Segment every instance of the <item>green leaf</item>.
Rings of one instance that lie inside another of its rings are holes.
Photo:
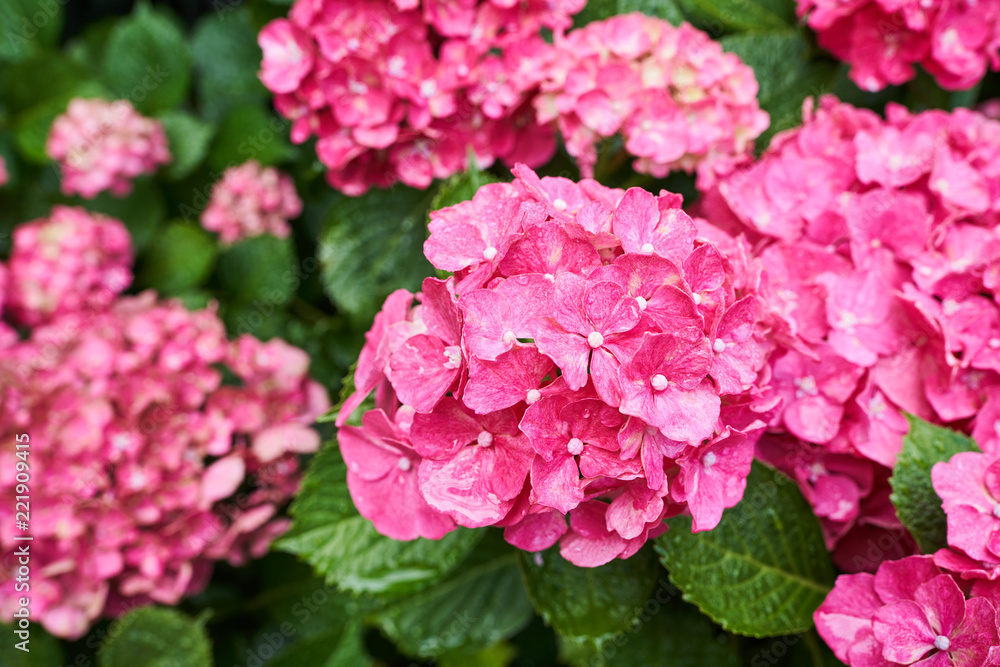
[[[471,200],[478,190],[485,184],[498,182],[500,180],[488,172],[483,172],[474,166],[470,170],[455,175],[441,183],[430,204],[429,211],[436,211],[466,201]]]
[[[160,607],[138,609],[117,620],[107,634],[108,639],[99,653],[99,666],[104,667],[210,667],[212,663],[210,643],[201,624],[174,610]]]
[[[623,630],[629,626],[635,610],[647,601],[657,579],[658,567],[652,549],[644,548],[627,560],[616,559],[605,565],[595,568],[582,568],[569,563],[554,548],[538,554],[522,552],[520,564],[525,585],[533,605],[542,618],[561,635],[599,639]]]
[[[239,165],[251,160],[256,160],[264,166],[270,166],[288,159],[292,154],[292,148],[287,139],[288,121],[275,113],[264,109],[259,105],[237,107],[230,111],[221,124],[209,154],[208,163],[212,169],[221,172],[227,168]]]
[[[322,279],[328,296],[358,323],[370,322],[388,294],[399,288],[419,290],[423,278],[433,274],[434,269],[423,256],[423,243],[426,238],[425,217],[432,195],[427,192],[397,186],[388,191],[374,190],[359,198],[343,198],[332,205],[321,235],[317,253],[322,267]]]
[[[770,125],[758,141],[758,148],[764,148],[776,132],[801,125],[801,104],[807,96],[816,97],[831,91],[837,80],[837,67],[829,63],[810,61],[810,45],[803,31],[799,29],[781,29],[730,35],[719,40],[725,50],[736,54],[753,69],[760,87],[758,99],[762,108],[771,115]]]
[[[676,0],[687,19],[694,25],[716,39],[722,35],[737,32],[785,28],[795,25],[794,3],[789,0]]]
[[[204,117],[218,121],[231,109],[239,105],[257,104],[268,98],[269,94],[256,76],[263,56],[256,40],[257,32],[252,25],[249,11],[244,6],[225,13],[218,11],[201,18],[195,27],[192,42],[198,104],[201,113]]]
[[[214,130],[213,126],[184,111],[171,110],[158,115],[159,119],[163,124],[172,158],[172,162],[163,169],[169,179],[178,180],[190,174],[205,158]]]
[[[508,667],[518,655],[517,647],[505,641],[472,653],[455,651],[443,654],[436,660],[438,667]]]
[[[118,23],[112,31],[104,51],[101,70],[104,81],[116,97],[129,100],[140,111],[147,114],[176,107],[185,100],[190,83],[191,59],[188,44],[182,32],[170,19],[143,3],[138,5],[132,16]]]
[[[46,665],[63,665],[64,654],[59,640],[51,635],[35,622],[32,622],[28,630],[28,642],[25,646],[29,651],[21,650],[15,646],[25,640],[15,634],[19,629],[16,623],[10,624],[0,624],[0,636],[4,637],[0,645],[0,663],[5,667],[40,667]]]
[[[199,226],[178,221],[168,224],[158,236],[156,242],[144,256],[137,280],[139,286],[145,288],[152,287],[164,295],[171,295],[180,293],[203,284],[210,274],[216,259],[217,245],[211,235]]]
[[[685,20],[676,0],[589,0],[583,10],[574,16],[574,26],[579,27],[595,21],[604,20],[616,15],[625,14],[638,11],[650,16],[666,19],[673,25],[678,25]]]
[[[668,520],[670,530],[655,541],[673,582],[684,592],[684,597],[730,632],[759,637],[806,631],[813,626],[812,615],[831,588],[834,576],[818,520],[793,482],[783,475],[755,461],[749,477],[744,497],[737,506],[725,512],[719,525],[711,531],[691,533],[691,517],[678,517]]]
[[[140,178],[133,182],[133,189],[131,193],[123,197],[114,196],[108,192],[101,193],[92,200],[73,199],[72,203],[117,219],[124,223],[132,237],[133,245],[141,253],[157,235],[158,230],[166,217],[167,209],[164,197],[156,182],[147,178]]]
[[[946,516],[931,481],[931,470],[935,463],[946,461],[959,452],[980,451],[975,442],[960,433],[930,424],[912,415],[907,415],[909,423],[909,433],[904,437],[902,450],[898,456],[890,482],[892,489],[890,499],[896,509],[898,518],[913,536],[924,553],[932,553],[947,545]]]
[[[239,241],[221,251],[215,274],[218,283],[229,298],[242,303],[258,306],[265,313],[284,306],[294,294],[299,281],[295,264],[296,255],[290,238],[279,238],[269,234],[265,234]]]
[[[0,5],[0,26],[3,26],[3,33],[0,39],[0,59],[12,62],[22,61],[55,45],[61,33],[64,20],[63,2],[56,0],[41,1],[37,0],[4,0]]]
[[[685,603],[676,596],[680,592],[672,586],[659,588],[638,611],[629,627],[598,646],[586,639],[563,641],[563,654],[568,663],[582,667],[700,667],[739,667],[742,662],[735,638],[724,633],[693,606]]]
[[[336,447],[328,443],[312,461],[303,481],[301,490],[290,510],[293,517],[293,527],[275,544],[276,548],[302,557],[330,582],[347,591],[377,593],[407,593],[422,589],[439,580],[456,566],[473,548],[482,536],[482,531],[459,528],[439,540],[418,539],[406,542],[393,540],[378,533],[369,521],[359,515],[353,505],[346,484],[346,467]]]
[[[522,584],[518,567],[518,554],[504,544],[499,532],[491,532],[488,539],[484,539],[457,571],[440,584],[390,605],[375,615],[374,620],[403,652],[415,657],[432,658],[457,649],[472,651],[484,649],[517,633],[529,623],[534,614]]]

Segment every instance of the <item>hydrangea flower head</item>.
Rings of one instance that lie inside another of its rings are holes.
[[[798,0],[798,13],[818,35],[820,45],[851,65],[850,76],[862,89],[873,91],[907,82],[915,76],[915,65],[920,65],[936,79],[939,85],[950,90],[967,89],[984,77],[988,67],[995,70],[1000,66],[1000,4],[994,1],[978,2],[974,1],[910,0],[895,2],[888,0],[865,0],[858,2],[819,0]]]
[[[762,421],[747,417],[757,405],[768,352],[754,276],[759,268],[715,247],[681,209],[678,195],[608,189],[594,182],[540,177],[523,165],[516,166],[514,183],[486,184],[470,200],[432,213],[425,253],[435,267],[455,274],[447,279],[427,278],[417,296],[401,290],[390,296],[367,336],[355,377],[356,393],[348,398],[337,419],[341,426],[369,392],[376,391],[376,409],[366,413],[360,426],[343,426],[341,447],[355,504],[380,532],[401,539],[438,538],[456,526],[503,526],[510,543],[535,552],[559,543],[564,557],[581,566],[595,566],[634,554],[649,537],[662,533],[667,513],[691,512],[696,530],[710,530],[742,496]],[[737,250],[741,243],[716,231]]]
[[[248,336],[229,342],[223,324],[212,309],[189,313],[179,302],[159,302],[151,291],[134,297],[121,297],[102,312],[65,314],[32,330],[30,338],[7,347],[0,358],[0,456],[7,472],[0,476],[0,491],[6,498],[15,495],[15,436],[30,434],[33,554],[32,613],[52,634],[78,639],[100,615],[114,616],[137,604],[173,604],[205,587],[213,561],[226,560],[236,566],[265,553],[271,541],[288,526],[276,513],[298,489],[298,454],[317,450],[320,436],[308,426],[329,405],[323,388],[309,379],[306,353],[277,339],[265,343]],[[0,617],[9,622],[16,609],[13,570],[0,570]],[[15,549],[13,505],[0,510],[4,551]],[[240,385],[223,385],[219,366],[229,368]]]
[[[855,537],[875,529],[894,533],[902,528],[887,502],[887,478],[908,427],[903,412],[937,423],[971,429],[986,451],[997,451],[1000,419],[1000,312],[996,299],[1000,262],[996,177],[1000,164],[1000,123],[972,110],[909,112],[897,105],[888,105],[885,118],[825,96],[816,108],[806,101],[803,126],[780,134],[758,162],[740,167],[705,193],[700,213],[732,230],[747,233],[764,264],[761,288],[778,348],[773,359],[772,395],[782,401],[771,422],[772,431],[791,433],[801,444],[772,447],[764,457],[797,479],[819,515],[832,548],[844,541],[844,557],[854,561]],[[828,466],[841,457],[855,458],[860,468],[833,470]]]
[[[717,173],[728,173],[734,164],[747,160],[754,141],[767,127],[770,119],[757,103],[758,86],[752,69],[700,31],[685,23],[677,28],[664,20],[635,13],[592,22],[556,41],[557,55],[552,61],[534,104],[541,123],[556,120],[570,154],[575,157],[584,176],[592,176],[598,142],[621,133],[626,151],[636,157],[635,170],[662,178],[674,170],[696,171],[702,184],[712,183]]]
[[[481,167],[500,159],[511,165],[520,160],[535,165],[545,163],[555,150],[553,131],[536,123],[529,103],[553,53],[541,37],[542,27],[562,32],[571,24],[570,16],[584,7],[581,0],[511,2],[503,0],[474,0],[467,2],[376,0],[297,0],[287,19],[278,19],[265,26],[258,39],[264,54],[260,78],[275,95],[276,108],[292,122],[292,141],[299,142],[316,135],[318,158],[327,168],[330,185],[350,195],[360,195],[371,187],[387,187],[398,181],[419,189],[466,168],[470,149]]]
[[[58,117],[53,124],[46,143],[46,154],[58,163],[62,178],[61,189],[66,196],[76,194],[89,199],[104,191],[109,191],[116,196],[124,196],[131,192],[133,179],[141,175],[154,173],[160,165],[168,163],[171,158],[162,124],[159,121],[141,116],[127,100],[106,101],[99,99],[74,98],[70,103],[66,112]]]
[[[48,217],[20,225],[15,228],[9,266],[10,274],[7,288],[8,316],[14,323],[36,326],[64,314],[105,309],[131,284],[133,252],[130,236],[124,225],[117,220],[74,207],[55,206]]]
[[[297,217],[302,212],[302,202],[296,192],[294,183],[290,176],[279,171],[273,167],[262,168],[258,162],[250,161],[241,165],[227,169],[219,182],[214,185],[209,203],[201,217],[201,223],[206,229],[219,233],[221,240],[224,244],[230,244],[241,239],[266,234],[284,238],[290,234],[289,220]]]

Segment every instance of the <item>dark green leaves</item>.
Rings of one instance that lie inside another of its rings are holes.
[[[158,235],[155,245],[146,255],[137,279],[139,286],[156,288],[161,294],[174,295],[202,284],[210,274],[216,258],[217,246],[212,236],[198,225],[178,221],[170,224]]]
[[[0,5],[0,24],[3,28],[0,38],[0,60],[17,61],[23,60],[55,44],[59,37],[63,25],[65,1],[51,0],[46,1],[30,0],[4,0]]]
[[[192,42],[198,103],[202,115],[213,120],[220,120],[229,109],[242,104],[256,103],[268,98],[269,94],[257,78],[257,71],[260,65],[262,54],[256,42],[256,32],[251,24],[249,12],[244,6],[226,13],[214,12],[203,17],[195,27]]]
[[[635,615],[635,610],[646,602],[656,582],[658,570],[655,557],[649,548],[645,548],[628,560],[616,559],[599,568],[580,568],[563,559],[555,548],[539,554],[522,553],[521,566],[528,593],[536,609],[543,619],[561,635],[598,639],[611,635],[628,627]]]
[[[188,44],[179,28],[163,14],[154,11],[145,4],[139,4],[131,17],[117,24],[111,32],[103,54],[101,69],[104,81],[115,97],[126,99],[142,112],[148,114],[178,106],[186,97],[190,80],[191,59]]]
[[[736,507],[726,511],[719,525],[714,530],[692,534],[690,517],[677,517],[668,521],[670,530],[655,542],[674,583],[683,591],[684,597],[729,631],[759,637],[805,631],[812,627],[812,614],[825,597],[833,583],[833,572],[818,521],[794,484],[781,474],[755,462],[749,478],[744,498]]]
[[[614,15],[631,13],[637,11],[647,15],[665,19],[674,25],[678,25],[685,19],[675,0],[590,0],[586,5],[584,9],[574,17],[574,24],[579,27],[594,21],[607,19]]]
[[[0,634],[4,638],[0,645],[0,663],[5,667],[38,667],[44,665],[63,665],[63,652],[58,640],[40,627],[37,622],[32,622],[29,632],[27,644],[23,644],[27,651],[21,650],[15,646],[25,641],[15,633],[18,629],[16,622],[11,624],[0,624]]]
[[[303,482],[302,488],[291,509],[294,520],[292,529],[277,542],[277,548],[298,555],[306,560],[330,582],[345,590],[375,593],[404,593],[422,589],[439,580],[456,566],[472,549],[482,536],[482,532],[459,528],[437,541],[419,538],[409,542],[395,541],[378,534],[370,522],[359,515],[353,505],[346,485],[346,467],[336,447],[327,444],[313,460]]]
[[[212,126],[183,111],[173,110],[162,113],[159,117],[163,125],[172,159],[170,163],[163,168],[166,175],[175,180],[183,178],[192,172],[205,158],[214,130]]]
[[[468,652],[483,649],[520,631],[533,618],[533,611],[522,584],[517,562],[519,555],[504,544],[498,533],[491,533],[453,575],[434,587],[386,607],[375,616],[375,621],[403,652],[419,657],[437,657],[446,652],[458,649]]]
[[[142,608],[128,614],[115,622],[117,632],[109,631],[108,637],[99,656],[100,667],[212,667],[211,648],[201,624],[171,609],[163,608]]]
[[[239,165],[254,159],[265,166],[274,165],[290,157],[292,149],[287,139],[288,122],[276,113],[267,111],[258,105],[247,105],[234,108],[227,114],[220,127],[209,153],[208,164],[212,169],[220,172],[229,167]]]
[[[904,438],[903,448],[897,459],[890,482],[893,492],[890,498],[896,509],[898,518],[913,536],[924,553],[931,553],[947,545],[946,536],[946,516],[941,507],[941,501],[934,491],[931,479],[931,469],[935,463],[949,460],[954,454],[965,451],[979,451],[975,442],[963,435],[947,429],[932,425],[916,417],[908,415],[910,430]]]
[[[432,198],[427,192],[397,186],[388,191],[374,190],[359,198],[343,198],[336,200],[330,208],[326,223],[321,233],[318,254],[322,268],[322,279],[328,295],[339,307],[358,322],[370,321],[388,294],[399,287],[418,291],[423,278],[433,274],[433,269],[423,256],[423,243],[427,234],[424,220]]]
[[[269,234],[265,234],[236,242],[221,252],[216,270],[217,282],[234,300],[244,304],[262,304],[265,310],[282,306],[289,301],[294,294],[299,282],[294,249],[290,238],[282,239]]]

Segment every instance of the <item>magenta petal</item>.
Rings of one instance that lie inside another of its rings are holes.
[[[450,516],[461,525],[472,528],[490,525],[502,519],[513,504],[512,500],[500,501],[493,492],[490,485],[493,468],[493,454],[477,446],[465,447],[450,458],[439,461],[425,458],[421,463],[418,474],[420,491],[430,506]]]
[[[922,608],[932,628],[939,634],[949,637],[964,621],[966,604],[964,595],[950,575],[943,574],[933,578],[919,586],[915,593],[915,600]]]
[[[461,325],[461,313],[458,307],[454,293],[454,278],[449,278],[445,281],[434,278],[427,278],[423,281],[421,302],[423,306],[421,317],[427,327],[428,332],[438,337],[448,345],[454,345],[460,341]]]
[[[548,462],[538,456],[534,460],[531,468],[532,502],[553,508],[563,513],[568,512],[576,507],[583,501],[584,495],[582,483],[576,461],[572,456],[559,456]]]
[[[507,542],[516,547],[525,551],[532,552],[542,551],[551,547],[565,534],[568,529],[565,517],[560,512],[550,511],[544,511],[527,515],[519,522],[505,529],[504,536]]]
[[[396,540],[411,540],[416,538],[439,539],[456,527],[453,520],[429,506],[418,489],[416,469],[405,471],[396,468],[384,479],[377,481],[367,481],[349,472],[347,480],[351,497],[362,516],[371,521],[380,533]]]
[[[921,607],[914,602],[904,600],[888,605],[877,610],[872,617],[872,625],[875,636],[883,645],[883,656],[888,660],[904,664],[909,664],[915,662],[934,649],[934,642],[938,634],[930,625]]]
[[[653,232],[660,217],[660,213],[654,195],[640,188],[630,188],[621,199],[614,212],[613,219],[613,232],[621,241],[622,245],[626,252],[642,252],[643,244],[651,242]]]
[[[1000,637],[997,624],[998,616],[996,610],[991,602],[984,598],[973,597],[966,602],[965,622],[951,637],[951,645],[948,651],[953,655],[955,667],[976,667],[983,664],[990,647],[1000,646]]]
[[[992,513],[986,514],[977,509],[964,505],[959,505],[951,509],[947,515],[947,533],[949,546],[963,551],[975,560],[992,560],[987,548],[989,537],[1000,525],[1000,521]]]
[[[902,600],[914,600],[918,586],[942,573],[935,565],[933,557],[929,555],[913,556],[897,561],[885,561],[879,568],[875,576],[874,583],[875,590],[882,601],[886,604]]]
[[[636,538],[643,534],[647,523],[655,521],[662,511],[663,507],[663,499],[653,490],[649,489],[645,483],[633,483],[629,484],[625,492],[612,501],[606,513],[606,526],[608,530],[616,532],[623,538],[627,540]]]
[[[512,406],[527,399],[529,392],[538,390],[544,378],[553,369],[553,363],[549,358],[539,352],[535,346],[515,344],[510,350],[498,356],[495,361],[480,361],[473,359],[470,365],[469,380],[462,397],[465,404],[480,414],[486,414]]]
[[[883,604],[874,591],[874,576],[867,574],[839,575],[832,590],[814,614],[817,631],[831,648],[839,660],[849,664],[848,653],[851,647],[861,642],[866,635],[871,636],[871,616]]]
[[[390,381],[401,402],[412,407],[418,412],[430,412],[438,402],[447,392],[459,375],[461,358],[457,346],[452,354],[460,356],[457,363],[441,340],[435,336],[421,334],[408,339],[390,358]]]
[[[431,413],[414,415],[410,436],[414,449],[423,456],[441,458],[453,455],[466,444],[477,441],[479,434],[484,430],[479,421],[462,407],[453,397],[444,397]]]
[[[340,428],[337,435],[338,444],[349,471],[363,480],[379,480],[398,466],[400,459],[406,456],[396,438],[398,437],[392,424],[381,410],[372,410],[364,414],[362,428],[347,426]]]

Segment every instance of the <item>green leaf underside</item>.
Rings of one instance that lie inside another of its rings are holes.
[[[755,461],[742,502],[725,512],[719,525],[711,531],[692,534],[690,517],[676,517],[668,521],[671,530],[656,540],[657,548],[673,582],[683,591],[684,597],[730,632],[759,637],[806,631],[813,626],[812,615],[832,586],[834,575],[818,521],[794,484],[784,476]]]
[[[616,559],[605,565],[595,568],[578,567],[563,559],[555,548],[538,554],[522,553],[520,562],[523,578],[531,601],[542,618],[560,634],[573,637],[599,638],[625,629],[629,624],[636,607],[641,607],[649,598],[655,584],[658,570],[655,556],[649,548],[644,548],[628,560]]]
[[[435,583],[462,561],[482,537],[482,531],[460,528],[437,540],[418,539],[406,542],[393,540],[378,533],[370,522],[359,515],[351,500],[346,483],[346,466],[335,446],[327,444],[313,460],[304,479],[300,493],[292,505],[293,524],[291,530],[276,543],[275,547],[302,557],[330,582],[342,589],[354,592],[397,594],[414,592]]]
[[[931,479],[931,470],[934,464],[948,460],[958,452],[979,451],[975,442],[962,434],[930,424],[914,416],[907,415],[910,426],[908,434],[904,437],[902,450],[898,456],[890,482],[892,489],[890,499],[896,509],[898,518],[913,536],[924,553],[931,553],[947,545],[947,533],[946,516],[941,507],[941,500],[934,491]]]
[[[99,656],[100,667],[210,667],[212,663],[210,643],[201,624],[174,610],[165,608],[143,608],[130,613],[115,622],[120,628],[120,632],[114,634],[109,630],[108,637]]]

